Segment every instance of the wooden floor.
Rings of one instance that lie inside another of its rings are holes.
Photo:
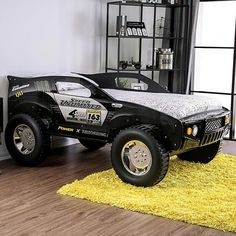
[[[84,177],[95,172],[105,170],[111,167],[109,156],[110,154],[110,146],[95,152],[88,152],[79,144],[51,151],[50,157],[42,167],[38,168],[26,168],[18,166],[11,160],[0,162],[0,169],[2,173],[0,176],[0,236],[11,235],[17,236],[22,235],[89,235],[93,236],[100,235],[156,235],[197,236],[204,235],[208,236],[227,235],[235,235],[230,233],[226,233],[206,228],[173,221],[164,218],[151,216],[124,210],[100,204],[95,204],[91,202],[57,195],[56,192],[62,185]],[[224,151],[233,154],[232,150],[236,151],[236,143],[227,143],[225,147]]]

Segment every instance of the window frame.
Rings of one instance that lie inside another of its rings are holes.
[[[195,44],[194,50],[200,49],[204,49],[223,50],[233,50],[233,56],[232,61],[233,59],[232,78],[232,82],[231,93],[218,92],[208,91],[198,91],[194,90],[194,86],[193,88],[195,77],[194,79],[194,75],[191,80],[191,87],[190,92],[191,94],[196,93],[206,94],[225,95],[230,95],[231,97],[231,109],[230,109],[232,114],[231,117],[231,124],[229,139],[230,140],[236,141],[236,18],[235,21],[235,25],[234,46],[230,47],[218,46],[196,46]],[[201,0],[199,1],[203,3],[206,2],[226,2],[226,0]],[[232,1],[236,1],[236,0],[229,0]]]

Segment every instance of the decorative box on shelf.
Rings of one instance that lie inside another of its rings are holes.
[[[124,0],[121,2],[126,3],[143,3],[158,4],[181,4],[181,0]]]

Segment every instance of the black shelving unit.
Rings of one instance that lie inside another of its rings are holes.
[[[105,68],[106,72],[113,71],[118,72],[125,72],[123,71],[140,73],[147,72],[151,72],[150,79],[154,80],[155,72],[159,72],[159,78],[167,84],[169,91],[173,92],[184,92],[179,90],[178,91],[174,90],[174,81],[182,80],[186,82],[187,78],[188,60],[187,61],[188,53],[189,38],[190,16],[190,5],[188,0],[180,4],[158,4],[140,3],[136,2],[132,3],[131,2],[127,3],[121,1],[107,2],[107,18],[106,41],[106,64]],[[114,35],[110,34],[109,26],[110,24],[110,7],[115,5],[118,9],[118,13],[117,16],[121,16],[122,14],[123,7],[133,7],[135,11],[139,11],[139,18],[137,21],[143,22],[144,14],[144,7],[153,8],[153,34],[146,37],[134,36],[128,36]],[[139,50],[138,48],[139,55],[138,57],[140,62],[142,61],[143,45],[143,40],[152,40],[152,69],[146,69],[146,65],[142,66],[142,68],[138,70],[134,69],[124,69],[120,68],[119,63],[121,60],[121,40],[139,40]],[[174,52],[174,70],[161,70],[155,67],[155,51],[157,40],[161,40],[162,48],[171,48]],[[158,37],[156,35],[156,22],[158,15],[157,8],[166,8],[166,18],[168,18],[170,22],[170,36]],[[114,68],[109,65],[109,45],[110,41],[117,39],[117,62]]]

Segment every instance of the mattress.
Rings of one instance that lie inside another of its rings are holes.
[[[190,95],[185,95],[166,93],[154,93],[134,91],[128,91],[112,89],[102,89],[106,92],[111,96],[117,100],[122,101],[129,102],[145,106],[152,109],[156,110],[171,116],[178,119],[182,119],[184,118],[198,113],[211,111],[221,109],[222,105],[215,99],[210,98],[202,96]],[[90,97],[91,93],[86,89],[76,88],[72,86],[72,88],[69,83],[68,86],[64,86],[59,89],[59,93],[65,94],[73,96],[77,96]]]
[[[117,100],[122,101],[129,102],[145,106],[150,108],[164,113],[178,119],[181,119],[198,113],[210,111],[222,108],[222,105],[215,99],[210,98],[202,96],[190,95],[185,95],[166,93],[151,93],[143,92],[129,91],[110,89],[104,89],[107,93]]]

